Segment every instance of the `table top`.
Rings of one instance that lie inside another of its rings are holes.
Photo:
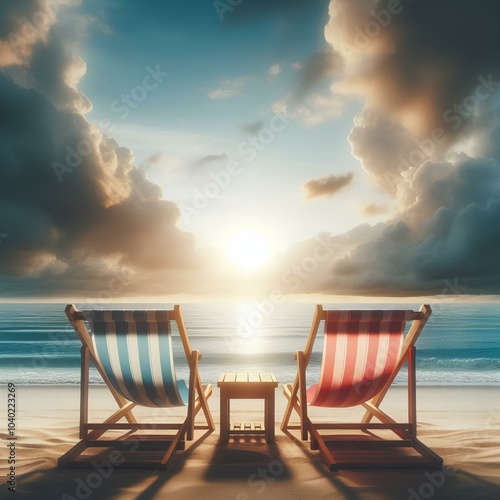
[[[217,386],[221,388],[221,385],[233,384],[237,385],[244,384],[261,384],[270,385],[276,387],[278,386],[278,381],[272,373],[242,372],[237,373],[222,373],[218,381]]]

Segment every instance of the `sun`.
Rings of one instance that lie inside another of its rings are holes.
[[[260,232],[250,229],[234,232],[228,239],[227,250],[230,260],[239,267],[246,270],[254,270],[264,265],[270,258],[270,252],[268,242],[264,236]]]

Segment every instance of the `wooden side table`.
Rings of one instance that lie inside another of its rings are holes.
[[[220,377],[217,385],[220,389],[220,443],[227,443],[229,439],[229,434],[261,434],[265,435],[266,442],[271,444],[274,443],[275,428],[275,390],[278,385],[278,382],[272,373],[223,373]],[[264,399],[265,403],[265,419],[264,430],[257,424],[244,424],[243,426],[236,424],[231,426],[230,421],[230,399]]]

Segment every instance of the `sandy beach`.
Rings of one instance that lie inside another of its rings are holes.
[[[276,445],[268,445],[258,439],[238,439],[225,447],[218,444],[219,430],[208,436],[197,430],[194,442],[188,443],[185,451],[178,452],[169,470],[165,472],[128,470],[115,470],[105,478],[96,476],[93,470],[57,470],[57,459],[77,441],[79,389],[73,386],[17,386],[16,485],[16,493],[22,498],[44,498],[139,499],[158,498],[224,500],[337,498],[342,499],[412,499],[426,498],[459,499],[500,499],[500,389],[496,387],[418,387],[419,435],[422,441],[431,447],[444,458],[445,466],[441,471],[410,470],[329,472],[316,451],[312,451],[296,438],[285,435],[278,429],[286,401],[278,389],[276,400]],[[115,404],[104,387],[92,387],[91,392],[91,417],[98,419],[109,415]],[[232,418],[243,420],[261,420],[262,403],[254,399],[234,402]],[[384,407],[391,416],[404,418],[405,387],[396,387],[388,394]],[[1,462],[2,486],[0,498],[13,498],[5,479],[7,475],[7,458],[4,454],[7,437],[7,423],[3,413],[1,435],[4,442]],[[219,421],[219,399],[217,387],[209,403],[217,426]],[[328,419],[330,413],[313,408],[312,418]],[[333,412],[337,420],[345,416],[355,418],[359,415],[350,409],[341,414]],[[183,410],[168,411],[169,418],[181,415]],[[6,386],[1,387],[1,398],[6,401]],[[156,413],[153,421],[160,421],[162,417]],[[91,485],[90,489],[81,487],[82,482]],[[141,409],[138,416],[147,414]]]

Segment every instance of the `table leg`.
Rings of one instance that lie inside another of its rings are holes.
[[[220,397],[220,442],[224,444],[228,443],[229,439],[230,417],[230,400],[226,396],[223,390],[221,388]]]
[[[265,403],[266,437],[266,442],[269,444],[274,444],[275,432],[275,404],[274,389],[268,393],[265,399]]]

